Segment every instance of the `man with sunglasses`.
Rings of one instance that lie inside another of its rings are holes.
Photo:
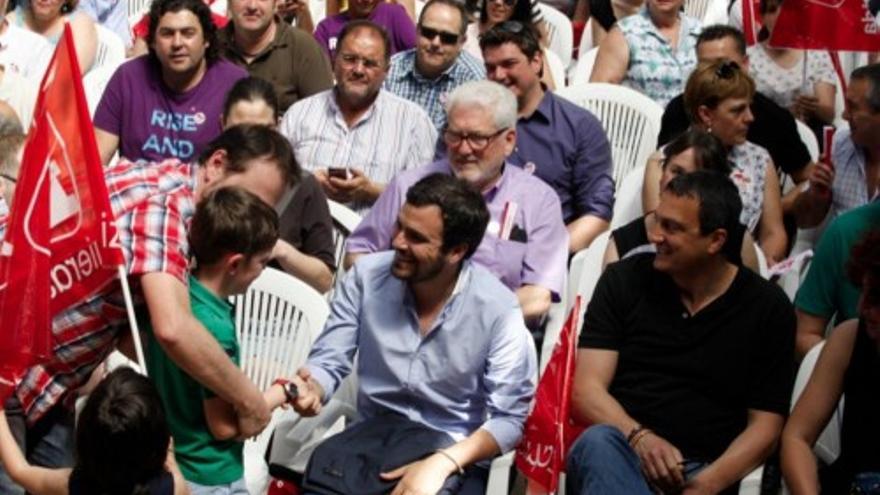
[[[385,30],[371,21],[357,20],[347,24],[339,35],[339,43],[333,59],[336,87],[297,102],[284,114],[278,129],[290,141],[298,163],[314,174],[328,198],[347,205],[361,214],[366,213],[392,177],[404,169],[428,163],[432,159],[437,133],[426,112],[416,104],[381,89],[388,70],[391,42]]]
[[[472,258],[475,263],[487,268],[516,293],[525,318],[531,325],[539,322],[549,309],[552,300],[558,300],[566,275],[568,236],[563,223],[559,198],[548,185],[506,161],[516,145],[516,100],[512,93],[500,85],[490,81],[473,81],[460,86],[450,94],[447,109],[448,123],[442,135],[448,151],[448,158],[397,175],[390,183],[368,214],[347,240],[347,267],[358,255],[390,249],[399,211],[405,200],[407,190],[421,178],[437,172],[455,175],[482,192],[490,213],[490,221],[484,237]]]
[[[554,95],[540,81],[545,66],[537,34],[532,25],[508,20],[492,28],[481,36],[480,43],[488,78],[507,87],[517,96],[518,104],[517,143],[508,160],[512,164],[532,173],[554,188],[561,201],[563,220],[567,226],[569,237],[569,251],[573,253],[589,246],[593,239],[607,228],[612,215],[614,196],[614,184],[611,176],[612,166],[610,147],[601,123],[588,111]]]
[[[430,0],[422,10],[417,27],[418,38],[416,48],[396,54],[392,57],[390,70],[384,86],[388,91],[414,102],[427,111],[437,129],[442,129],[446,123],[446,113],[443,106],[449,92],[467,81],[485,79],[485,71],[481,63],[469,53],[462,51],[467,25],[467,13],[463,4],[455,0]]]

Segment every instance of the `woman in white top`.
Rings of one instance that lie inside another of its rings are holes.
[[[749,106],[755,91],[754,81],[735,63],[728,60],[699,64],[688,80],[684,95],[684,103],[691,120],[692,126],[715,135],[728,150],[728,157],[733,167],[730,176],[739,189],[742,205],[741,222],[756,240],[771,265],[784,259],[787,253],[787,239],[782,219],[781,194],[776,169],[766,149],[747,141],[746,136],[753,117]],[[662,173],[659,160],[652,160],[647,164],[643,188],[643,207],[646,212],[654,210],[659,200],[659,180]]]
[[[74,12],[79,0],[20,0],[19,5],[8,16],[9,22],[13,25],[22,27],[42,36],[53,45],[57,44],[63,33],[65,21],[70,23],[81,71],[84,75],[90,70],[95,60],[98,44],[96,27],[94,21],[86,14],[82,12]]]
[[[768,42],[776,23],[783,0],[761,0],[760,9],[763,26],[758,36],[761,41],[748,49],[750,68],[756,84],[757,90],[784,108],[789,109],[798,120],[819,125],[829,124],[834,120],[835,110],[836,75],[829,54],[824,51],[811,51],[770,46]]]

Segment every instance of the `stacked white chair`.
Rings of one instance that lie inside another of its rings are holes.
[[[236,335],[240,344],[240,367],[261,391],[269,388],[275,378],[292,376],[305,361],[313,341],[322,329],[329,314],[329,307],[323,296],[305,283],[279,270],[266,268],[244,295],[234,297]],[[269,425],[260,435],[246,442],[244,451],[245,477],[251,493],[264,493],[268,477],[268,468],[263,459],[267,444],[281,412],[276,410]]]
[[[125,44],[119,36],[105,27],[96,24],[97,40],[98,41],[95,60],[90,71],[105,67],[110,67],[114,69],[124,62],[126,58],[126,51]]]
[[[589,83],[593,67],[595,64],[598,52],[598,47],[593,47],[583,52],[582,52],[570,71],[569,76],[569,85],[579,85]]]
[[[348,237],[361,221],[360,215],[344,205],[328,199],[328,204],[334,228],[333,234],[336,264],[337,268],[336,277],[344,273],[343,264],[345,253],[345,242]]]
[[[613,175],[616,189],[619,189],[624,177],[632,170],[644,164],[656,148],[663,110],[658,104],[646,96],[634,90],[618,85],[603,83],[589,83],[576,86],[570,86],[557,91],[557,94],[592,112],[602,123],[612,149]]]
[[[570,19],[564,14],[558,10],[550,6],[540,2],[538,5],[548,32],[549,41],[548,48],[558,55],[565,69],[572,63],[573,40],[573,30]]]
[[[565,67],[562,62],[554,51],[548,49],[544,49],[543,52],[546,70],[549,70],[551,76],[557,90],[566,86],[566,72]]]

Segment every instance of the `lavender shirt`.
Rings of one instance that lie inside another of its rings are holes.
[[[417,39],[415,25],[405,10],[401,5],[390,3],[380,0],[367,19],[377,24],[385,29],[390,37],[391,45],[391,55],[415,47]],[[337,38],[345,25],[352,20],[347,11],[336,15],[328,17],[321,21],[315,29],[314,36],[318,42],[328,54],[332,58],[335,53],[337,42]]]
[[[94,123],[96,127],[119,137],[119,152],[121,156],[133,161],[143,159],[155,162],[168,158],[177,158],[183,161],[194,161],[206,145],[221,133],[221,118],[224,99],[235,82],[247,76],[246,70],[224,60],[219,60],[209,66],[201,81],[193,88],[183,93],[173,92],[163,83],[159,66],[146,55],[126,62],[117,69],[108,83],[95,113]]]
[[[506,165],[501,177],[491,189],[483,193],[490,215],[490,222],[483,240],[472,257],[473,263],[487,268],[513,291],[524,285],[536,285],[550,290],[555,301],[562,292],[566,274],[568,251],[568,233],[562,221],[560,202],[555,192],[541,180],[515,167]],[[448,161],[443,160],[398,174],[388,185],[369,212],[347,240],[346,251],[353,253],[367,253],[390,249],[391,239],[394,232],[399,210],[405,202],[407,189],[422,178],[433,173],[452,174]],[[498,237],[503,213],[508,204],[516,204],[513,232],[508,241]]]
[[[517,126],[517,140],[515,150],[508,158],[509,162],[537,176],[553,188],[560,197],[564,222],[569,223],[585,215],[590,215],[610,221],[614,202],[614,188],[610,145],[601,124],[593,114],[548,91],[535,111],[529,117],[519,119]]]

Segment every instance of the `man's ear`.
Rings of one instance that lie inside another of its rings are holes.
[[[453,263],[457,264],[463,261],[468,250],[468,245],[463,243],[452,248],[448,251],[446,255],[448,260]]]
[[[243,267],[246,261],[246,256],[241,253],[232,253],[230,254],[226,254],[224,261],[225,272],[229,274],[229,275],[233,275],[239,270]]]
[[[203,165],[205,169],[205,183],[209,184],[221,178],[225,175],[226,169],[228,162],[228,155],[226,150],[221,148],[210,155]]]
[[[708,252],[713,255],[721,252],[728,239],[728,233],[725,229],[719,228],[709,234],[709,241]]]

